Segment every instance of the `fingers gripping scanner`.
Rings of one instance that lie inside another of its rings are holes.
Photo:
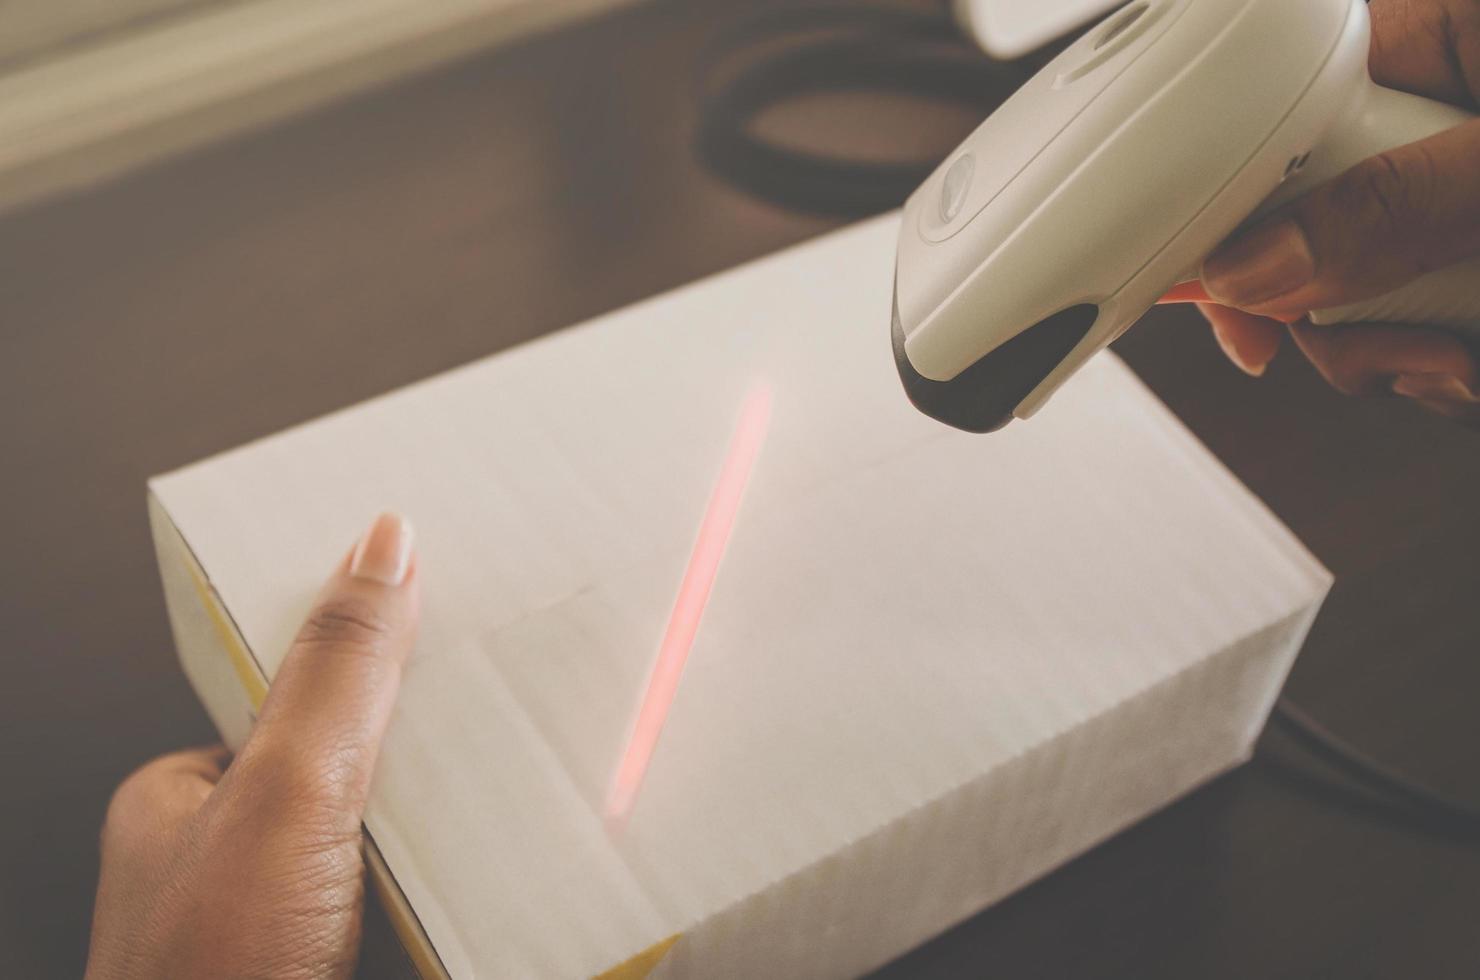
[[[909,398],[925,413],[958,428],[984,433],[1031,414],[1087,359],[1120,335],[1176,283],[1196,278],[1203,258],[1236,229],[1379,152],[1429,136],[1473,118],[1459,108],[1376,86],[1368,76],[1369,22],[1364,0],[1134,0],[1062,52],[995,112],[914,192],[905,205],[898,244],[892,331],[896,363]],[[1428,275],[1374,301],[1311,314],[1318,324],[1368,320],[1432,324],[1480,336],[1480,259]]]

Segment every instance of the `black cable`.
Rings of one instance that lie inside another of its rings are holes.
[[[1480,807],[1452,798],[1408,777],[1398,770],[1374,758],[1334,733],[1286,697],[1280,697],[1272,714],[1273,719],[1305,749],[1334,768],[1383,795],[1434,821],[1443,828],[1461,831],[1467,835],[1480,834]]]
[[[699,85],[701,94],[696,148],[702,163],[715,174],[748,192],[791,209],[841,216],[863,216],[898,206],[938,163],[937,159],[871,162],[797,148],[766,140],[755,132],[754,121],[766,110],[799,97],[822,93],[874,91],[960,104],[985,117],[1027,77],[1023,69],[993,62],[962,40],[947,10],[923,11],[851,5],[816,5],[777,11],[751,18],[719,35],[701,56]]]

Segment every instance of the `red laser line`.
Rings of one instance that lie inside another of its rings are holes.
[[[752,469],[765,440],[770,416],[771,394],[768,388],[755,389],[747,395],[722,469],[714,489],[676,599],[626,752],[622,759],[607,806],[607,818],[620,821],[630,812],[676,691],[743,497]]]

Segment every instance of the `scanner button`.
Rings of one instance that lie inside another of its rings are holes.
[[[1102,26],[1099,35],[1093,44],[1094,50],[1100,50],[1126,34],[1148,11],[1149,3],[1139,2],[1125,8],[1116,16],[1107,20]]]
[[[1119,59],[1126,63],[1139,55],[1139,51],[1120,58],[1145,37],[1173,4],[1148,0],[1135,0],[1102,22],[1099,28],[1091,31],[1070,49],[1078,54],[1071,56],[1070,66],[1059,72],[1054,83],[1054,88],[1062,88],[1077,81],[1108,62]]]
[[[940,216],[943,222],[949,223],[959,214],[966,200],[971,184],[974,171],[974,155],[968,152],[964,154],[949,167],[944,176],[940,202]]]

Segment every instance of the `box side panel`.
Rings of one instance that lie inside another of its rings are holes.
[[[1274,625],[1271,630],[1280,629],[1279,635],[1271,638],[1271,643],[1285,643],[1283,660],[1262,687],[1258,687],[1246,693],[1249,704],[1243,740],[1247,748],[1246,755],[1251,755],[1256,741],[1264,730],[1296,659],[1328,593],[1331,579],[1327,576],[1327,585],[1318,599],[1305,609],[1291,616],[1286,622]]]
[[[1252,635],[903,818],[690,929],[653,973],[653,978],[850,977],[878,967],[1035,880],[1209,780],[1245,761],[1317,609],[1314,605]]]
[[[158,498],[151,492],[148,503],[151,528],[172,632],[183,671],[224,741],[235,752],[244,743],[254,721],[256,705],[216,619],[220,613],[209,600],[209,586],[192,553]]]

